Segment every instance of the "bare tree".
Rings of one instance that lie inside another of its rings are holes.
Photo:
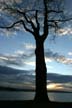
[[[36,71],[35,69],[36,75],[36,89],[35,100],[38,101],[49,101],[47,93],[46,84],[47,86],[46,78],[47,74],[47,70],[45,61],[44,52],[44,43],[46,39],[48,36],[49,32],[57,32],[58,28],[59,30],[60,28],[64,22],[69,20],[71,19],[67,19],[64,17],[63,6],[63,1],[65,0],[24,0],[18,1],[20,0],[10,0],[12,1],[5,0],[1,0],[0,6],[1,8],[1,13],[5,18],[7,15],[7,20],[4,19],[4,23],[3,21],[0,25],[0,28],[4,28],[9,30],[10,29],[16,30],[16,26],[17,27],[19,26],[19,30],[21,26],[20,25],[23,25],[24,30],[25,30],[33,35],[34,38],[36,43],[36,48],[35,52],[36,58]]]

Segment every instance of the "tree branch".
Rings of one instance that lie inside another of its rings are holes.
[[[38,10],[36,10],[35,18],[36,18],[37,27],[38,33],[40,29],[40,25],[38,21]]]
[[[44,11],[44,32],[42,36],[43,40],[45,40],[48,34],[48,18],[47,9],[46,0],[44,0],[44,8],[45,6]]]
[[[63,11],[51,10],[46,11],[49,13],[62,13]]]
[[[48,24],[48,28],[49,27],[55,28],[56,26],[53,24]]]
[[[33,30],[34,30],[35,32],[36,28],[32,21],[30,19],[29,21],[25,13],[23,13],[23,15],[25,19],[27,22],[27,23],[31,24]]]
[[[26,31],[31,32],[29,33],[34,34],[33,30],[32,32],[29,28],[27,28],[25,23],[23,21],[23,25]]]
[[[13,9],[12,7],[8,7],[8,6],[4,9],[8,9],[13,10],[18,13],[23,15],[23,16],[27,23],[31,24],[32,29],[36,32],[36,28],[32,21],[27,18],[29,17],[27,17],[25,12],[21,11],[18,9]],[[30,29],[26,27],[26,25],[23,20],[19,20],[21,21],[18,21],[14,23],[10,26],[6,27],[0,27],[3,28],[7,28],[7,29],[11,28],[16,24],[21,22],[23,25],[26,31],[27,31],[33,34],[34,36],[34,32],[30,30]],[[30,11],[34,11],[36,10],[32,10]]]
[[[26,27],[26,26],[23,20],[18,20],[20,21],[15,22],[9,26],[3,26],[5,27],[1,26],[0,27],[0,28],[4,29],[2,28],[6,29],[10,29],[13,28],[16,24],[21,23],[23,24],[25,30],[33,34],[33,31],[32,31]]]
[[[71,21],[72,19],[72,18],[67,18],[69,19],[64,19],[60,20],[60,19],[55,20],[57,19],[53,20],[48,20],[48,22],[58,22],[56,23],[60,22],[64,22]]]
[[[23,23],[23,20],[18,20],[20,21],[17,21],[13,23],[9,26],[0,26],[0,28],[4,28],[7,29],[13,28],[16,24],[21,23]]]

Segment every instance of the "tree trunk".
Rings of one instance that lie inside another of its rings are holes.
[[[42,41],[40,40],[42,39],[36,41],[36,52],[35,50],[36,58],[36,88],[35,101],[40,102],[47,102],[50,100],[48,98],[46,84],[47,86],[46,79],[47,75],[47,71],[45,62],[44,53],[44,42]]]

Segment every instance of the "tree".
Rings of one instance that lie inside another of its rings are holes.
[[[21,26],[19,25],[23,25],[24,30],[25,30],[33,35],[34,38],[36,43],[36,48],[35,52],[36,58],[36,71],[35,69],[36,75],[36,89],[35,100],[38,101],[46,101],[48,102],[49,100],[47,95],[47,91],[46,87],[47,83],[46,81],[47,71],[45,62],[44,53],[44,43],[46,39],[48,36],[49,32],[57,32],[60,27],[62,27],[63,22],[71,20],[64,17],[63,6],[63,2],[64,0],[33,0],[29,0],[25,1],[21,0],[22,1],[14,0],[8,1],[1,0],[0,7],[1,5],[1,14],[6,15],[8,20],[7,19],[7,23],[5,19],[3,23],[1,23],[0,28],[4,28],[8,30],[11,29],[16,30],[16,28],[18,25],[20,29]]]

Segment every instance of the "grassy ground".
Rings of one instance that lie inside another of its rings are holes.
[[[28,101],[0,101],[0,108],[72,108],[72,103],[62,103],[56,102],[52,102],[46,103],[48,102],[43,103],[45,102],[38,103],[34,101],[30,100]]]

